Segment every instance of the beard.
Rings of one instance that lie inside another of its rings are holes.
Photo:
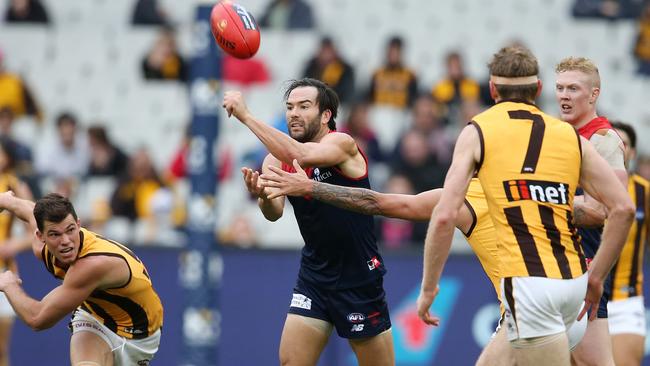
[[[320,131],[321,126],[320,123],[320,115],[310,121],[305,122],[303,128],[303,132],[297,133],[293,133],[290,126],[291,122],[289,122],[288,131],[289,129],[289,134],[292,138],[301,143],[310,142],[317,136]]]

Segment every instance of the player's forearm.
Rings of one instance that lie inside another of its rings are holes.
[[[273,222],[277,220],[282,217],[283,212],[283,208],[278,205],[274,200],[270,200],[261,198],[258,198],[258,206],[266,219]]]
[[[251,115],[247,115],[242,121],[258,138],[271,154],[281,161],[291,165],[293,159],[298,159],[299,164],[301,162],[302,150],[302,144],[278,130],[256,119]]]
[[[629,205],[624,203],[618,205],[612,210],[604,228],[602,236],[602,243],[596,254],[590,268],[590,275],[603,281],[612,268],[620,253],[625,243],[628,232],[633,221],[635,212],[631,201]]]
[[[378,193],[367,189],[359,188],[353,188],[312,181],[313,183],[310,195],[319,200],[337,207],[363,214],[370,215],[384,215],[378,201]]]
[[[55,322],[49,323],[39,319],[39,315],[41,307],[40,302],[28,296],[19,284],[14,284],[7,286],[4,290],[5,294],[18,317],[26,323],[31,328],[35,330],[41,330],[49,328],[54,325]]]
[[[13,196],[3,194],[2,199],[0,199],[0,208],[11,212],[17,217],[21,220],[28,224],[32,230],[36,230],[36,222],[33,213],[34,208],[34,204],[32,201],[23,199]]]
[[[424,256],[422,284],[422,291],[429,292],[434,292],[440,281],[444,265],[448,257],[453,236],[455,218],[451,215],[445,214],[438,215],[434,210],[426,235],[424,249]]]
[[[603,225],[607,216],[605,206],[593,199],[588,199],[583,195],[579,196],[576,196],[574,200],[573,212],[574,224],[579,227],[598,227]]]

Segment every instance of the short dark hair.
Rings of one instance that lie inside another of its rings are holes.
[[[76,212],[71,202],[65,197],[56,193],[50,193],[36,201],[33,212],[38,229],[42,232],[44,229],[44,225],[45,221],[56,223],[63,221],[68,215],[72,215],[76,222],[78,218]]]
[[[304,79],[292,80],[287,88],[284,95],[284,99],[287,100],[291,92],[295,89],[301,87],[313,87],[317,89],[317,93],[316,104],[317,102],[321,115],[325,110],[330,110],[331,116],[328,122],[328,127],[331,131],[336,130],[336,123],[335,119],[337,116],[339,104],[339,99],[336,93],[333,89],[323,82],[312,78],[302,78]]]
[[[635,130],[631,125],[620,121],[612,121],[611,124],[613,128],[620,130],[626,133],[630,141],[631,148],[636,148],[636,142],[637,138]]]
[[[401,36],[395,35],[393,36],[391,36],[388,42],[388,47],[392,47],[403,48],[404,42],[403,38]]]
[[[68,122],[75,126],[77,125],[77,119],[75,115],[70,112],[62,112],[64,113],[60,113],[57,117],[56,122],[57,127],[60,127],[63,123]]]
[[[98,125],[94,125],[87,128],[87,135],[103,145],[110,145],[106,130],[103,126]]]

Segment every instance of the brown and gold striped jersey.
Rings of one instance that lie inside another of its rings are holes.
[[[611,296],[609,300],[622,300],[631,297],[643,295],[643,267],[644,255],[648,238],[648,231],[650,223],[650,182],[644,178],[636,174],[630,176],[628,180],[628,191],[632,199],[636,206],[636,216],[627,237],[626,242],[618,260],[613,269],[613,279],[611,283],[612,288],[610,292]]]
[[[152,285],[149,275],[143,263],[131,250],[121,244],[102,237],[88,230],[82,228],[79,233],[80,237],[80,246],[77,260],[89,256],[106,256],[119,257],[127,263],[130,271],[130,279],[125,285],[115,288],[96,290],[83,302],[80,308],[88,312],[116,334],[131,339],[144,339],[162,327],[163,319],[163,308],[160,300]],[[68,269],[58,265],[55,256],[44,246],[42,253],[42,258],[48,271],[58,278],[63,280]]]
[[[504,101],[476,116],[471,123],[478,129],[481,145],[481,156],[478,166],[478,175],[488,203],[489,210],[497,235],[502,277],[531,276],[564,279],[576,278],[586,272],[586,266],[579,239],[571,222],[573,197],[579,181],[581,162],[581,147],[578,135],[572,126],[540,111],[535,105],[517,101]]]

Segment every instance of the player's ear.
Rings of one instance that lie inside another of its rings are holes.
[[[328,124],[332,114],[331,110],[327,109],[321,113],[321,124]]]
[[[35,232],[35,234],[39,241],[44,242],[44,238],[43,234],[40,230],[36,229]]]
[[[538,87],[537,92],[535,98],[538,98],[541,94],[543,86],[543,85],[542,81],[538,79],[537,83]]]
[[[495,102],[499,96],[498,95],[495,84],[491,81],[493,80],[489,80],[489,89],[491,98],[492,98]]]
[[[592,90],[589,102],[591,103],[589,104],[595,104],[599,96],[600,92],[600,88],[596,87],[595,86]]]

